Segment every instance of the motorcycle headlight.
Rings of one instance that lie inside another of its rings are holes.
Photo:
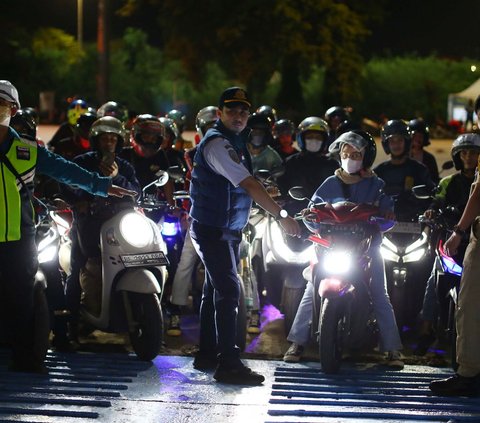
[[[164,222],[162,223],[162,227],[161,232],[163,236],[169,237],[173,237],[177,235],[180,231],[180,227],[178,219],[174,218],[175,217],[166,216]]]
[[[38,260],[39,264],[42,264],[50,261],[54,259],[57,253],[57,246],[55,245],[51,245],[47,247],[42,249],[38,254]]]
[[[426,253],[426,248],[419,248],[409,253],[404,256],[403,261],[405,263],[418,261],[423,258]]]
[[[284,239],[283,234],[283,230],[277,222],[273,222],[271,226],[272,246],[280,257],[282,257],[287,263],[304,264],[302,263],[308,264],[314,255],[314,248],[313,244],[306,246],[306,248],[299,252],[292,251],[287,244]]]
[[[404,263],[418,261],[423,258],[427,251],[428,241],[427,233],[423,232],[422,237],[418,239],[408,246],[406,247],[405,252],[406,253],[403,259]]]
[[[398,262],[400,257],[399,257],[397,248],[388,238],[384,237],[381,244],[380,249],[381,254],[384,259],[385,260],[389,261]]]
[[[152,243],[154,238],[154,232],[150,223],[145,217],[137,213],[128,213],[122,217],[119,226],[120,232],[125,241],[137,248],[142,248]]]
[[[352,264],[352,259],[351,255],[347,252],[343,251],[337,251],[324,254],[323,267],[327,274],[343,274],[347,273],[350,269]]]

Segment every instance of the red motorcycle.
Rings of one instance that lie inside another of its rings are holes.
[[[314,288],[312,327],[312,335],[317,337],[319,345],[320,359],[323,371],[327,373],[335,373],[339,371],[344,351],[372,348],[377,344],[378,331],[370,294],[370,285],[372,277],[370,269],[371,258],[370,253],[372,242],[381,232],[391,229],[394,223],[378,217],[379,209],[371,205],[343,202],[331,205],[323,203],[312,206],[303,216],[303,221],[312,233],[308,238],[315,246],[317,263],[312,264],[312,281]]]

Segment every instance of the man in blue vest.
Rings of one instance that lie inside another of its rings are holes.
[[[45,373],[44,358],[34,350],[34,319],[33,315],[34,303],[34,280],[38,266],[33,207],[31,201],[35,172],[43,173],[63,183],[77,186],[93,194],[105,197],[109,195],[120,196],[135,194],[130,191],[112,184],[112,179],[108,177],[101,177],[96,173],[89,172],[40,146],[34,141],[22,137],[9,126],[10,119],[20,107],[17,89],[8,81],[0,79],[0,190],[1,194],[0,207],[0,296],[2,303],[0,308],[6,321],[7,336],[13,352],[10,369],[14,371]]]
[[[207,132],[198,146],[195,154],[190,191],[192,203],[190,214],[192,218],[190,233],[195,247],[205,266],[205,281],[200,312],[200,349],[194,361],[194,367],[199,370],[216,369],[213,377],[219,382],[236,384],[257,385],[264,381],[264,377],[244,365],[239,358],[239,349],[236,345],[236,322],[240,288],[237,270],[241,232],[248,220],[252,199],[267,211],[276,217],[287,234],[294,236],[300,236],[300,228],[297,222],[270,197],[263,187],[251,174],[251,162],[246,145],[248,134],[246,128],[251,104],[245,91],[238,87],[230,87],[222,93],[219,102],[218,121]]]

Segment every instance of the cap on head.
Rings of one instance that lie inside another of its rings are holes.
[[[1,98],[12,103],[15,103],[18,110],[21,106],[20,105],[18,93],[17,89],[9,81],[5,80],[0,80],[0,98]]]
[[[225,90],[220,97],[219,102],[219,108],[221,109],[225,106],[231,108],[240,105],[246,106],[249,108],[251,107],[251,103],[245,90],[239,87],[230,87]]]

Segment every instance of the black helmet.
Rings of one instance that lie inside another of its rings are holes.
[[[354,131],[343,132],[329,147],[329,152],[340,164],[340,152],[343,145],[348,144],[360,151],[365,149],[362,163],[362,167],[366,169],[370,168],[373,164],[375,160],[377,151],[375,142],[372,136],[368,132],[361,130],[352,130]]]
[[[10,122],[10,126],[20,135],[32,140],[36,140],[36,134],[37,126],[35,120],[30,112],[24,109],[19,109],[13,117],[12,115]]]
[[[26,107],[22,109],[25,113],[29,114],[35,122],[36,125],[40,124],[39,123],[39,117],[38,113],[35,108],[31,107]]]
[[[405,121],[398,119],[394,120],[390,120],[382,127],[381,134],[381,138],[382,146],[386,154],[390,154],[390,150],[389,146],[388,141],[391,137],[395,135],[399,135],[403,137],[405,141],[405,149],[404,153],[408,154],[410,150],[411,140],[411,135],[408,126]]]
[[[208,106],[203,108],[197,113],[196,120],[196,129],[200,136],[203,137],[208,129],[212,124],[216,122],[217,118],[218,107],[214,106]]]
[[[311,116],[304,119],[299,125],[297,129],[296,137],[297,143],[299,147],[304,152],[306,148],[304,136],[305,132],[310,131],[317,131],[322,133],[324,138],[324,143],[327,139],[328,135],[328,124],[322,118]]]
[[[162,117],[160,117],[159,120],[163,125],[165,128],[165,137],[168,135],[172,144],[173,145],[180,134],[174,120],[170,118]]]
[[[272,132],[274,137],[274,138],[278,138],[281,134],[288,134],[292,137],[295,132],[295,128],[294,124],[291,120],[287,119],[281,119],[274,123]]]
[[[341,123],[342,122],[350,119],[350,116],[348,112],[343,107],[339,106],[332,106],[326,110],[324,117],[325,121],[330,125],[331,123],[331,119],[335,117],[341,118],[340,119]]]
[[[263,145],[271,145],[273,141],[272,130],[272,122],[270,118],[264,114],[260,114],[255,112],[249,117],[247,125],[251,129],[258,129],[264,131]],[[251,133],[249,139],[251,139],[252,135]]]
[[[339,124],[335,131],[335,139],[337,138],[344,133],[347,132],[361,129],[359,124],[351,120],[346,120]]]
[[[174,120],[175,123],[180,134],[184,131],[185,126],[186,122],[186,114],[181,111],[176,109],[172,109],[164,116],[166,117]]]
[[[108,101],[101,106],[97,111],[97,116],[100,118],[108,116],[114,117],[119,120],[123,123],[127,122],[128,118],[128,111],[126,107],[114,101]]]
[[[271,124],[273,125],[277,120],[277,115],[276,110],[271,106],[267,105],[263,105],[259,107],[258,107],[255,113],[266,116],[271,119]]]
[[[427,146],[430,145],[430,137],[429,128],[425,121],[421,118],[417,118],[410,120],[408,124],[408,128],[411,134],[412,135],[417,132],[421,133],[423,136],[423,146]]]
[[[96,120],[91,127],[90,132],[89,138],[92,150],[98,150],[98,138],[101,134],[108,133],[113,133],[118,136],[118,140],[116,146],[116,152],[119,153],[122,149],[124,141],[124,128],[122,122],[116,118],[111,116],[106,116]]]
[[[140,149],[150,148],[153,153],[159,150],[165,136],[165,126],[161,123],[159,118],[150,114],[141,114],[134,119],[130,133],[130,139],[132,143],[138,145]],[[146,134],[155,136],[155,142],[146,142],[144,139],[144,135],[148,135]]]
[[[453,161],[456,169],[459,170],[463,169],[463,164],[460,158],[460,152],[463,150],[472,150],[476,151],[480,153],[480,134],[474,133],[465,133],[456,138],[452,144],[451,155]]]
[[[97,117],[96,113],[87,112],[79,117],[75,126],[76,131],[79,136],[85,139],[89,139],[90,130],[93,124],[97,119]]]

